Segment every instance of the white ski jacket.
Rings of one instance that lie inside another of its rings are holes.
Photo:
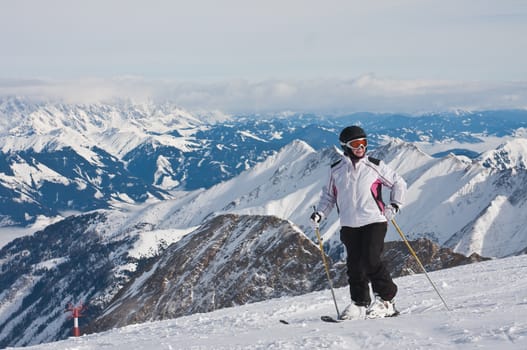
[[[324,186],[317,210],[327,217],[336,204],[341,226],[360,227],[373,223],[387,221],[384,215],[384,209],[385,205],[382,199],[382,184],[391,190],[389,203],[396,203],[400,209],[403,205],[407,186],[403,178],[382,161],[366,156],[360,159],[354,164],[349,157],[343,155],[341,159],[331,166],[328,183]]]

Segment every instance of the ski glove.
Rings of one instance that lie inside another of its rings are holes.
[[[388,221],[390,221],[395,217],[399,210],[399,208],[397,204],[393,203],[392,204],[385,207],[384,215]]]
[[[317,224],[322,220],[323,216],[324,215],[320,212],[317,211],[313,212],[310,218],[311,220],[312,221]]]

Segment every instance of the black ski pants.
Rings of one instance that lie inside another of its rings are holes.
[[[384,240],[387,230],[387,223],[385,222],[371,224],[356,228],[342,226],[340,233],[340,238],[347,250],[347,271],[351,297],[354,303],[358,305],[368,306],[371,302],[368,283],[371,283],[373,292],[385,300],[391,300],[397,294],[397,287],[394,283],[390,275],[381,259],[381,255],[384,245]]]

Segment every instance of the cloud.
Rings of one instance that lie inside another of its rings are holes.
[[[68,103],[110,103],[118,99],[125,99],[139,103],[148,101],[159,102],[172,102],[190,111],[219,111],[230,114],[275,113],[286,111],[313,113],[340,114],[363,111],[374,112],[424,113],[460,109],[474,110],[497,109],[527,109],[527,82],[506,82],[427,80],[404,80],[384,78],[371,74],[348,79],[270,80],[255,81],[243,80],[228,80],[212,82],[161,80],[154,80],[130,76],[111,79],[87,79],[62,81],[40,80],[0,80],[0,96],[16,96],[44,100],[58,100]]]

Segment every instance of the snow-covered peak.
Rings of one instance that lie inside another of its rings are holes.
[[[434,162],[434,158],[424,152],[413,143],[403,141],[399,139],[394,138],[389,140],[386,144],[376,149],[371,153],[373,157],[379,158],[388,164],[393,168],[397,170],[400,174],[404,176],[406,180],[412,182],[416,175],[421,173],[425,168],[429,166]]]
[[[483,166],[501,170],[514,168],[519,169],[527,169],[527,138],[517,138],[500,145],[497,149],[485,152],[478,159]]]
[[[97,132],[102,132],[116,128],[121,129],[134,125],[140,128],[154,132],[165,132],[177,127],[201,124],[200,120],[187,111],[172,104],[156,104],[150,103],[134,104],[130,102],[124,102],[117,104],[106,104],[102,103],[90,104],[66,104],[55,102],[37,102],[20,99],[9,98],[0,100],[0,114],[10,117],[2,120],[0,134],[9,133],[13,134],[29,133],[44,134],[56,129],[70,128],[77,131],[90,133]]]

